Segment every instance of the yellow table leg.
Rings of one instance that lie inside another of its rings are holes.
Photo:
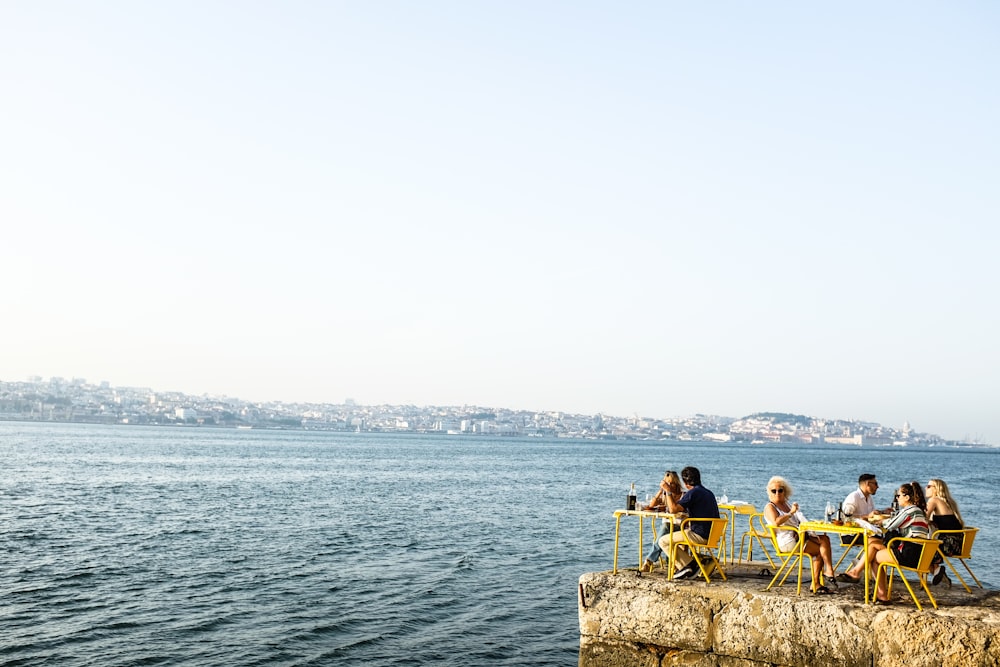
[[[617,574],[618,564],[619,536],[621,514],[616,517],[615,544],[614,551],[613,574]]]
[[[641,514],[638,517],[639,528],[638,539],[638,546],[639,554],[638,562],[640,570],[643,560],[643,518]]]
[[[863,531],[863,550],[864,566],[865,588],[865,596],[866,604],[870,603],[869,599],[870,577],[870,565],[868,555],[869,537],[867,531]]]

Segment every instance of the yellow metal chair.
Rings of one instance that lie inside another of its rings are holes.
[[[710,574],[706,567],[706,563],[713,564],[723,580],[727,580],[722,564],[717,553],[724,539],[728,525],[728,519],[724,518],[713,519],[695,518],[687,518],[682,521],[678,529],[681,538],[673,543],[672,562],[676,562],[676,549],[682,546],[686,546],[706,581],[710,583]],[[711,523],[709,536],[705,544],[694,542],[687,539],[686,532],[694,522]]]
[[[754,540],[759,544],[767,559],[772,567],[777,567],[768,550],[764,538],[770,538],[770,532],[767,530],[763,514],[755,511],[749,515],[748,522],[748,529],[741,535],[740,561],[743,561],[744,546],[746,546],[747,561],[752,561],[752,552]]]
[[[803,551],[804,543],[804,534],[795,527],[767,525],[773,547],[778,557],[782,562],[766,590],[770,590],[775,584],[782,585],[796,566],[798,570],[797,595],[801,593],[803,557],[809,559],[809,570],[812,571],[812,555]],[[795,546],[791,551],[782,551],[777,535],[779,531],[790,531],[798,537]],[[817,585],[823,584],[821,580]]]
[[[938,549],[942,542],[936,539],[904,538],[898,537],[890,540],[886,546],[895,555],[894,546],[900,543],[912,543],[921,546],[921,552],[917,565],[913,567],[905,566],[895,561],[879,562],[875,573],[877,578],[880,571],[885,570],[887,578],[887,592],[891,597],[892,581],[892,576],[897,572],[908,590],[918,610],[923,610],[914,590],[905,576],[904,571],[917,573],[918,579],[933,607],[937,609],[936,601],[932,595],[927,584],[927,578],[931,573],[931,564]],[[872,590],[872,603],[876,600],[877,590]]]
[[[963,537],[961,550],[959,554],[950,556],[946,556],[943,551],[939,549],[941,555],[946,562],[967,591],[971,593],[971,589],[959,573],[950,559],[953,558],[959,560],[980,588],[984,588],[982,584],[971,570],[966,561],[971,558],[971,552],[972,546],[979,529],[977,528],[967,528],[959,530],[937,530],[930,536],[933,539],[943,540],[944,536],[951,534],[961,534]]]

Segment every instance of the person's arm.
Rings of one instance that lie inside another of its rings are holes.
[[[943,509],[941,506],[943,502],[939,497],[933,497],[927,503],[926,519],[931,522],[936,514]]]
[[[784,514],[780,514],[777,510],[776,506],[772,503],[768,503],[764,511],[766,520],[772,525],[778,526],[783,525],[794,518],[795,515],[799,508],[798,503],[793,503],[791,506],[791,512]]]
[[[649,505],[643,509],[654,509],[660,507],[666,509],[667,507],[667,497],[670,490],[666,480],[661,480],[657,493],[651,500]]]
[[[768,503],[765,507],[764,512],[764,517],[768,524],[773,525],[778,525],[778,519],[780,516],[772,503]]]
[[[883,523],[882,528],[884,533],[894,529],[898,528],[908,521],[912,515],[911,506],[908,506]]]
[[[662,487],[663,487],[663,483],[661,481],[661,487],[658,491],[656,495],[652,498],[649,504],[643,507],[644,510],[651,510],[657,507],[663,506],[665,503],[665,492]]]
[[[679,502],[684,498],[679,492],[677,493],[672,492],[667,494],[667,508],[670,513],[678,514],[687,512],[685,506]]]

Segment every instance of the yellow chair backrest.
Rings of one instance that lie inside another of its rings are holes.
[[[945,536],[950,535],[962,535],[962,548],[959,554],[949,555],[952,557],[962,559],[970,558],[972,546],[979,528],[965,528],[963,529],[943,529],[934,531],[931,536],[932,539],[941,539]]]
[[[983,588],[982,583],[971,569],[966,561],[971,558],[971,552],[974,541],[979,529],[968,527],[960,530],[950,530],[944,529],[935,531],[931,537],[937,539],[942,539],[946,545],[948,536],[961,536],[962,542],[961,550],[958,554],[950,555],[941,550],[941,553],[952,570],[958,578],[968,593],[972,591],[961,575],[955,568],[950,559],[954,558],[959,560],[978,585]]]
[[[892,538],[886,546],[894,554],[896,553],[894,546],[898,543],[912,543],[921,546],[921,552],[919,560],[916,566],[905,566],[897,562],[895,566],[900,568],[909,570],[924,574],[929,574],[931,570],[931,564],[942,541],[934,539],[908,538]]]
[[[749,530],[754,533],[766,536],[770,535],[763,512],[755,512],[749,516]]]
[[[767,524],[767,528],[770,533],[773,545],[776,551],[780,555],[785,555],[796,552],[797,548],[793,548],[792,550],[782,550],[778,537],[778,531],[789,531],[795,534],[797,539],[797,544],[802,541],[802,536],[796,527],[788,526],[776,526],[771,524]]]
[[[964,535],[962,553],[957,557],[961,559],[966,559],[971,557],[972,546],[979,529],[977,528],[963,528]]]
[[[682,521],[681,526],[681,531],[691,528],[690,524],[699,522],[702,523],[711,522],[710,534],[705,545],[699,545],[713,550],[718,548],[719,544],[725,535],[728,524],[728,518],[709,519],[701,518],[689,518]]]

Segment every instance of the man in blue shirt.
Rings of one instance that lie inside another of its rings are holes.
[[[688,466],[681,471],[681,478],[687,489],[684,493],[668,494],[666,500],[668,511],[672,513],[686,513],[689,518],[720,518],[717,502],[713,493],[701,485],[700,471],[696,468]],[[659,538],[658,544],[666,553],[670,554],[674,543],[686,539],[693,543],[706,544],[710,533],[711,526],[709,522],[691,522],[683,534],[675,530],[672,535],[668,532]],[[684,579],[693,575],[695,570],[692,557],[686,548],[681,547],[676,551],[675,562],[676,571],[674,579]]]

